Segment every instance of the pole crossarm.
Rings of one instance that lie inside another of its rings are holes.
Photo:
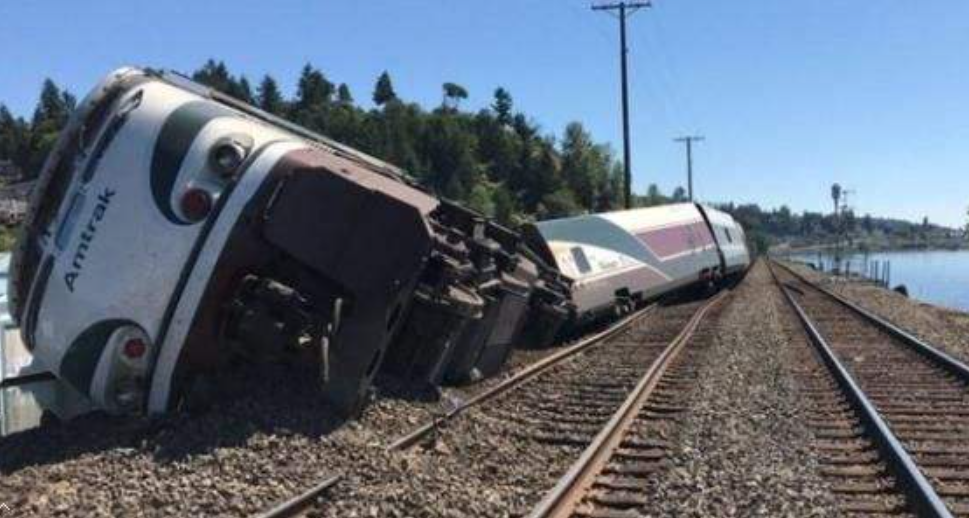
[[[623,2],[593,5],[591,10],[601,11],[612,10],[616,10],[624,7],[631,10],[642,8],[647,8],[652,7],[651,2],[645,2],[640,1],[636,2]]]

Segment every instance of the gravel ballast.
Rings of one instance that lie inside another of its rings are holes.
[[[919,337],[955,356],[964,362],[969,363],[969,313],[959,311],[930,304],[909,298],[897,292],[866,282],[847,281],[842,278],[819,272],[807,267],[793,263],[787,263],[808,279],[832,291],[910,331]]]
[[[333,473],[344,477],[309,515],[335,517],[454,517],[511,516],[525,514],[580,453],[581,448],[537,447],[509,436],[501,413],[477,408],[455,422],[439,438],[404,452],[387,452],[390,442],[495,379],[475,387],[447,391],[440,401],[424,401],[386,390],[357,422],[341,423],[325,418],[329,413],[312,388],[316,381],[313,373],[297,375],[281,370],[242,378],[246,395],[228,399],[213,410],[196,415],[183,414],[158,421],[125,421],[94,416],[72,423],[0,439],[0,498],[20,516],[235,516],[255,514],[312,486]],[[834,501],[820,476],[789,365],[791,355],[778,315],[785,307],[763,264],[758,264],[738,288],[720,317],[713,343],[699,364],[700,382],[690,395],[690,407],[668,440],[672,442],[670,466],[657,481],[652,504],[640,512],[649,516],[827,516],[836,514]],[[511,364],[518,369],[548,353],[516,353]]]
[[[759,262],[736,290],[732,304],[722,313],[716,338],[700,371],[701,384],[694,394],[690,412],[685,415],[669,472],[658,484],[654,507],[644,511],[649,516],[797,516],[829,516],[837,514],[833,497],[817,473],[817,460],[811,448],[811,437],[804,424],[804,413],[790,369],[791,351],[784,339],[778,312],[786,310],[764,264]]]

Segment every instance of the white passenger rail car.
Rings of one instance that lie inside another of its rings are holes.
[[[531,246],[573,281],[572,294],[578,320],[587,320],[618,312],[625,312],[643,301],[698,283],[716,283],[744,272],[750,261],[743,228],[727,214],[701,204],[683,203],[655,207],[580,216],[536,223],[525,231]]]

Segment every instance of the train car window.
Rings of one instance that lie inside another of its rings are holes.
[[[724,231],[727,239],[729,243],[733,243],[733,241],[729,228],[724,227]]]
[[[591,266],[582,248],[580,247],[573,247],[571,251],[574,261],[578,268],[580,273],[587,273],[591,270]]]

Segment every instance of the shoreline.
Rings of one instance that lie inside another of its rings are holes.
[[[789,261],[795,268],[809,279],[815,281],[861,306],[903,327],[911,330],[927,341],[934,344],[964,362],[969,363],[969,343],[966,339],[969,335],[969,311],[950,307],[909,297],[870,282],[859,282],[817,271],[802,264]]]

